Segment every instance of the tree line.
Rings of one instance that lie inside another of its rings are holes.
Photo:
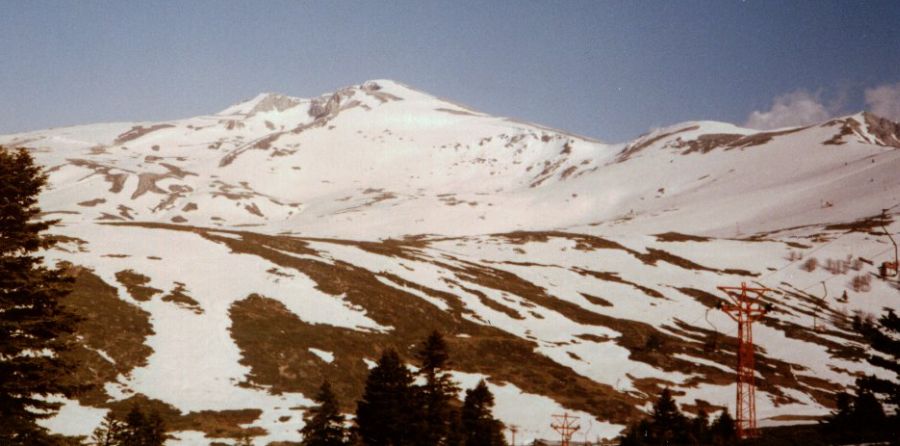
[[[162,446],[167,438],[165,424],[158,411],[144,412],[140,406],[134,405],[123,420],[114,416],[112,411],[108,412],[101,424],[94,432],[91,438],[91,444],[95,446]]]
[[[483,379],[472,389],[466,390],[462,403],[458,400],[459,387],[452,379],[447,367],[449,358],[447,345],[441,334],[435,331],[422,344],[415,354],[421,366],[416,372],[411,372],[394,348],[385,350],[377,364],[368,374],[363,395],[359,400],[352,426],[341,411],[339,401],[329,381],[324,381],[313,400],[317,403],[306,412],[303,427],[300,431],[303,446],[504,446],[503,424],[492,415],[494,398]],[[91,446],[161,446],[165,441],[165,426],[157,412],[145,414],[136,405],[123,420],[118,419],[110,412],[92,436]],[[237,444],[250,444],[250,439],[244,437]]]
[[[900,382],[872,374],[857,379],[855,393],[840,392],[836,396],[836,410],[825,420],[824,429],[827,435],[839,442],[854,443],[874,442],[887,440],[894,444],[900,444]],[[900,377],[900,319],[893,310],[889,310],[876,321],[871,317],[864,317],[860,314],[854,315],[853,326],[856,332],[860,333],[873,350],[867,359],[869,363],[890,371]],[[892,415],[885,410],[882,401],[886,401],[893,409]]]
[[[685,415],[680,411],[669,389],[665,388],[660,394],[654,406],[650,417],[631,424],[619,438],[621,446],[679,445],[694,446],[722,446],[734,444],[737,440],[734,420],[726,410],[722,410],[718,417],[710,424],[709,414],[701,407],[696,416],[692,418]]]
[[[323,383],[315,399],[318,405],[309,410],[302,433],[302,446],[346,446],[358,444],[368,446],[506,446],[502,423],[493,416],[494,397],[483,380],[472,389],[466,390],[464,400],[461,405],[458,399],[459,387],[451,378],[448,367],[449,355],[447,345],[441,334],[435,331],[421,345],[415,355],[421,367],[412,373],[394,349],[385,350],[377,364],[369,373],[363,394],[358,402],[353,428],[347,427],[336,397],[328,381]],[[421,384],[414,384],[418,378]]]

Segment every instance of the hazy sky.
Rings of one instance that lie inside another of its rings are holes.
[[[795,124],[868,108],[900,120],[900,2],[894,1],[745,1],[471,1],[101,1],[0,0],[0,133],[93,122],[173,119],[214,112],[266,90],[307,98],[370,79],[389,78],[492,114],[519,118],[610,141],[623,141],[655,127],[688,120],[713,119],[766,128]]]

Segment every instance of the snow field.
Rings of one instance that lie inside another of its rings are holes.
[[[106,282],[118,288],[120,297],[150,312],[154,333],[146,342],[154,350],[146,366],[133,370],[130,376],[120,378],[117,394],[121,396],[134,391],[165,401],[183,411],[218,410],[256,408],[263,409],[263,416],[252,425],[262,427],[270,433],[256,443],[296,439],[296,425],[287,428],[275,420],[292,413],[290,407],[310,405],[312,401],[300,394],[271,395],[265,390],[238,387],[250,369],[239,363],[241,356],[229,333],[231,322],[227,312],[233,302],[256,293],[279,300],[304,321],[352,328],[385,329],[334,297],[318,292],[311,281],[298,273],[288,281],[281,281],[267,272],[273,265],[254,256],[236,255],[220,244],[206,240],[196,234],[132,227],[87,225],[67,228],[68,233],[89,241],[89,252],[72,254],[52,252],[59,259],[90,267]],[[149,286],[167,291],[174,288],[174,281],[184,283],[188,294],[199,303],[204,312],[199,315],[156,297],[146,303],[133,300],[115,278],[115,272],[132,269],[151,278]],[[122,251],[127,242],[131,258],[103,258],[103,254]],[[149,256],[162,257],[160,261],[148,260]]]

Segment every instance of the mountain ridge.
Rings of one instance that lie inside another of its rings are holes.
[[[454,377],[468,388],[485,377],[497,397],[497,416],[521,427],[519,438],[552,438],[549,415],[566,410],[589,422],[606,438],[640,415],[662,387],[670,387],[683,408],[715,410],[733,404],[732,370],[737,348],[730,318],[716,310],[717,286],[750,282],[770,287],[773,310],[756,328],[760,420],[771,425],[828,414],[835,393],[851,386],[857,373],[888,373],[862,362],[867,349],[851,326],[851,317],[899,307],[896,281],[880,279],[877,268],[891,253],[883,232],[900,230],[900,152],[894,144],[897,125],[863,112],[811,126],[761,132],[710,121],[676,124],[624,143],[608,144],[474,111],[408,88],[377,80],[306,99],[265,93],[214,114],[172,121],[99,124],[0,136],[2,146],[26,147],[49,174],[49,185],[40,198],[41,209],[61,222],[53,231],[61,243],[45,257],[77,275],[76,290],[66,304],[82,315],[79,377],[96,389],[71,401],[47,424],[56,432],[87,435],[105,413],[138,401],[160,408],[175,431],[171,444],[198,445],[250,433],[257,445],[297,440],[304,408],[323,377],[329,377],[350,412],[371,362],[386,345],[398,346],[404,356],[432,327],[444,331],[454,352]],[[108,330],[137,327],[118,343]]]

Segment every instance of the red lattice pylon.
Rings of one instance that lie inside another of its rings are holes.
[[[562,415],[552,415],[551,427],[561,435],[561,446],[569,446],[571,438],[574,434],[574,433],[580,429],[580,425],[578,423],[579,417],[570,417],[566,412]]]
[[[752,333],[752,323],[762,317],[767,311],[767,306],[762,304],[758,301],[768,292],[773,291],[766,288],[750,288],[744,283],[739,287],[718,286],[718,288],[729,296],[731,303],[723,303],[720,308],[738,323],[738,337],[739,343],[738,352],[736,401],[736,430],[739,438],[755,437],[758,433],[757,429],[755,403],[755,384],[754,347]],[[751,297],[747,293],[753,293],[756,297]]]

